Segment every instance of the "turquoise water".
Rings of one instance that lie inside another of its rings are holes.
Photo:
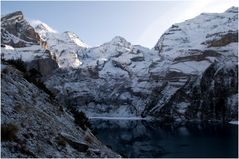
[[[238,125],[224,124],[193,123],[187,124],[183,126],[171,125],[166,125],[159,122],[152,122],[137,120],[103,120],[95,119],[91,120],[92,126],[97,137],[105,144],[110,147],[116,152],[120,154],[124,157],[194,157],[238,157]]]

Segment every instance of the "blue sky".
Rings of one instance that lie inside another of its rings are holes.
[[[70,31],[74,32],[86,43],[92,46],[96,46],[109,41],[114,37],[118,35],[124,37],[125,39],[133,44],[139,44],[151,48],[154,46],[164,31],[174,23],[181,22],[194,17],[202,12],[222,12],[232,6],[238,6],[238,2],[235,0],[198,0],[190,1],[168,1],[146,2],[148,1],[115,2],[111,1],[99,2],[87,1],[89,2],[75,1],[68,2],[60,1],[42,1],[38,2],[10,1],[1,1],[1,11],[3,15],[14,11],[21,10],[29,21],[36,20],[42,21],[59,32]]]

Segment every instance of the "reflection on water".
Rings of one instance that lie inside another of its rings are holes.
[[[185,126],[165,125],[161,123],[157,122],[152,122],[136,120],[104,120],[94,119],[96,120],[91,120],[92,126],[97,137],[105,144],[112,148],[116,152],[120,154],[125,157],[238,157],[238,147],[237,143],[238,139],[238,130],[237,125],[209,124],[205,123],[197,124],[186,124]]]

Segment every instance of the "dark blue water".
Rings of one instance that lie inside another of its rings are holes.
[[[165,125],[159,122],[150,122],[138,120],[131,121],[123,120],[104,120],[94,119],[96,120],[91,120],[92,126],[97,137],[105,144],[112,148],[116,152],[120,154],[124,157],[196,157],[217,157],[215,158],[224,157],[238,157],[238,129],[237,125],[225,124],[191,123],[183,126],[169,125]]]

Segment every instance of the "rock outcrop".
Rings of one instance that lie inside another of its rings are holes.
[[[53,73],[53,71],[57,69],[58,68],[58,64],[53,59],[49,58],[44,58],[46,59],[37,59],[33,60],[27,64],[28,68],[28,70],[30,70],[34,68],[35,69],[39,71],[43,77],[45,77]]]
[[[33,27],[25,20],[23,15],[21,11],[16,11],[16,12],[6,15],[1,18],[1,40],[3,44],[12,45],[10,46],[17,47],[24,47],[26,46],[40,44],[41,39],[40,38],[40,37],[35,31]]]

